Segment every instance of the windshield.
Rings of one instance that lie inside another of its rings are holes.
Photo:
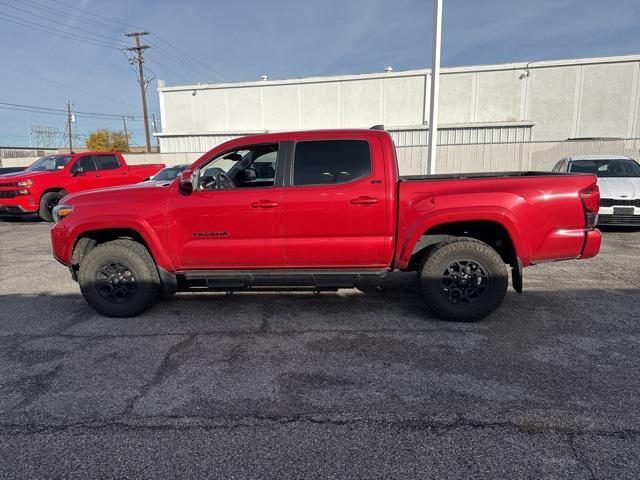
[[[575,173],[592,173],[602,178],[621,177],[640,177],[640,165],[632,159],[603,159],[601,160],[586,160],[572,161],[570,165],[569,171]]]
[[[186,169],[188,165],[177,165],[179,166],[168,167],[162,170],[155,175],[151,177],[151,180],[160,181],[165,181],[174,180],[180,173]]]
[[[50,156],[46,156],[39,159],[26,169],[25,171],[29,172],[40,171],[51,171],[60,170],[64,168],[73,156],[66,156],[52,155]]]

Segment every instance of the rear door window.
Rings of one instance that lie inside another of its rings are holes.
[[[83,172],[91,172],[96,171],[96,166],[93,159],[92,155],[84,156],[77,160],[72,170],[76,172],[78,168],[82,168]]]
[[[120,168],[120,163],[118,159],[115,155],[111,154],[107,154],[103,155],[93,155],[98,170],[111,170]]]
[[[304,141],[296,143],[293,170],[293,182],[295,186],[314,185],[339,184],[348,183],[368,176],[371,172],[371,154],[369,144],[366,140],[329,140],[325,141]]]

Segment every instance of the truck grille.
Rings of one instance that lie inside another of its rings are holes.
[[[9,190],[7,191],[0,191],[0,198],[14,198],[18,195],[18,191],[16,190]]]
[[[597,225],[629,225],[640,226],[640,215],[625,215],[599,214]]]
[[[16,182],[7,182],[3,183],[0,183],[0,187],[14,187],[16,186]]]
[[[640,207],[640,199],[618,199],[600,198],[600,207],[626,206],[631,206]]]

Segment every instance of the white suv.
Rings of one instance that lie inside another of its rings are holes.
[[[562,159],[553,167],[553,172],[591,173],[598,176],[598,185],[600,189],[600,205],[598,225],[613,225],[640,226],[640,165],[634,160],[626,156],[604,155],[580,155]]]

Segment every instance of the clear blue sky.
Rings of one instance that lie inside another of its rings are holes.
[[[112,47],[132,42],[121,34],[140,26],[161,37],[146,37],[152,47],[148,52],[147,68],[169,84],[258,79],[263,73],[272,78],[295,77],[381,71],[388,64],[399,70],[428,67],[431,59],[432,2],[428,0],[186,0],[180,1],[158,0],[0,0],[0,43],[2,50],[0,65],[0,102],[62,109],[69,98],[77,111],[140,115],[140,97],[135,76],[124,53]],[[466,65],[640,53],[640,0],[445,0],[442,61],[444,66]],[[28,145],[27,124],[64,128],[64,116],[4,109],[0,104],[0,145]],[[78,117],[76,129],[82,133],[100,127],[121,128],[121,120]],[[133,118],[129,123],[135,143],[143,144],[142,121]],[[149,86],[150,109],[158,114],[156,81]]]

